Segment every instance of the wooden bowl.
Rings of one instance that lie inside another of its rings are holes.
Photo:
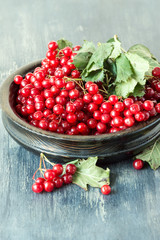
[[[82,158],[86,158],[90,156],[98,156],[101,162],[112,162],[122,160],[129,158],[138,153],[148,146],[151,145],[160,134],[160,117],[157,116],[148,121],[141,123],[126,130],[115,133],[105,134],[94,136],[73,136],[62,134],[53,133],[48,131],[45,131],[30,125],[26,122],[20,117],[18,115],[15,110],[15,97],[17,93],[18,87],[13,81],[14,76],[19,74],[23,76],[28,72],[32,72],[36,66],[40,66],[41,61],[40,60],[22,67],[12,74],[6,79],[2,85],[0,90],[2,113],[2,117],[3,123],[6,129],[11,136],[19,143],[30,150],[33,150],[39,153],[42,152],[59,161],[70,161],[71,159]]]

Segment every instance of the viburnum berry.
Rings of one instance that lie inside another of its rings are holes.
[[[32,186],[32,191],[36,193],[41,193],[42,192],[44,188],[43,183],[39,183],[35,182]]]
[[[73,51],[79,51],[79,50],[81,47],[82,46],[76,45],[73,49]]]
[[[139,122],[144,121],[145,117],[145,114],[143,112],[139,112],[137,113],[136,113],[134,117],[135,117],[135,121],[136,120]]]
[[[133,166],[136,170],[139,170],[143,168],[144,164],[144,162],[140,159],[136,159],[135,161],[134,159]]]
[[[44,178],[47,180],[53,180],[56,176],[55,172],[51,169],[49,169],[45,171],[44,174]]]
[[[63,182],[62,178],[58,177],[57,177],[55,178],[54,179],[54,184],[56,188],[61,188],[63,184]]]
[[[53,51],[57,49],[58,47],[58,46],[57,42],[53,41],[50,41],[48,44],[48,49]]]
[[[14,78],[14,82],[19,85],[20,83],[21,85],[21,83],[23,79],[24,78],[20,75],[16,75]]]
[[[69,174],[74,175],[77,169],[77,167],[73,164],[67,164],[66,169],[66,173]]]
[[[97,127],[96,127],[98,132],[101,133],[105,133],[107,129],[106,125],[104,123],[100,122],[98,124],[97,122]]]
[[[158,103],[155,107],[156,112],[159,113],[160,113],[160,103]]]
[[[100,104],[103,102],[103,96],[100,94],[95,94],[94,96],[93,94],[92,100],[93,98],[93,102],[99,105]]]
[[[152,75],[155,77],[160,77],[160,68],[159,67],[155,67],[152,71]]]
[[[119,111],[117,112],[122,112],[124,109],[124,103],[122,102],[116,102],[114,106],[114,110]]]
[[[101,191],[103,195],[109,195],[111,191],[111,187],[110,186],[106,184],[107,185],[103,185],[101,188]]]
[[[130,127],[132,127],[134,125],[135,121],[133,117],[131,116],[127,116],[129,117],[124,118],[124,122],[125,126]]]
[[[62,49],[63,54],[68,57],[70,57],[72,53],[72,48],[68,47],[66,47]]]
[[[96,94],[97,93],[99,89],[97,85],[98,84],[92,83],[88,88],[88,92],[92,95]]]
[[[136,113],[140,112],[140,106],[137,104],[133,104],[129,106],[131,107],[129,109],[132,114],[136,114]]]
[[[148,111],[152,110],[154,106],[154,103],[152,101],[148,100],[146,100],[145,102],[144,100],[143,107],[144,109]]]
[[[62,179],[65,184],[69,184],[72,183],[72,174],[64,174],[62,177]]]
[[[110,95],[108,99],[110,103],[114,105],[117,101],[118,103],[118,97],[115,95]]]
[[[53,191],[55,186],[53,181],[46,180],[43,185],[44,185],[44,190],[47,192],[52,192]]]
[[[56,175],[56,176],[60,176],[63,172],[63,168],[62,164],[56,164],[53,166],[53,170]]]
[[[36,179],[35,182],[41,184],[43,184],[45,180],[44,178],[40,177]]]
[[[104,113],[110,113],[112,109],[112,104],[109,102],[103,102],[101,106],[101,108],[102,108]]]
[[[73,70],[71,73],[71,77],[74,78],[79,78],[80,76],[80,72],[77,70]]]

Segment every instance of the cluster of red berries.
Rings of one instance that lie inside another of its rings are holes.
[[[133,126],[138,122],[145,121],[159,113],[160,113],[160,73],[160,69],[156,67],[153,71],[153,78],[148,83],[144,97],[138,98],[130,97],[123,100],[115,95],[111,95],[106,101],[102,88],[101,83],[88,82],[84,84],[80,76],[80,72],[75,67],[72,60],[81,46],[75,46],[74,48],[66,47],[62,50],[58,50],[58,44],[53,41],[48,44],[48,50],[46,54],[46,58],[42,60],[41,67],[36,68],[33,73],[27,73],[24,79],[19,75],[15,76],[14,82],[19,85],[18,94],[16,100],[16,109],[17,113],[33,126],[53,132],[71,135],[95,135],[120,131]]]
[[[60,164],[55,164],[53,167],[53,169],[47,169],[44,173],[44,178],[40,177],[36,179],[34,184],[32,186],[32,191],[36,193],[39,193],[43,191],[43,190],[47,192],[51,192],[55,189],[53,188],[60,188],[64,185],[62,184],[68,184],[72,183],[72,176],[75,174],[76,170],[76,166],[73,164],[68,164],[65,169],[66,173],[62,175],[63,171],[63,166]]]

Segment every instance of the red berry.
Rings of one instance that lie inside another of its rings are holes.
[[[77,118],[75,114],[73,113],[68,113],[67,118],[66,116],[66,120],[70,123],[75,123],[77,120]]]
[[[39,128],[40,128],[44,130],[47,130],[48,128],[48,121],[44,119],[43,119],[39,121],[39,126],[38,124]]]
[[[160,68],[159,67],[155,67],[152,71],[152,75],[155,77],[160,77]]]
[[[56,69],[55,73],[54,71],[54,75],[57,79],[58,78],[62,79],[64,77],[64,73],[62,69],[60,68],[58,69]]]
[[[126,100],[125,98],[123,102],[125,106],[125,107],[129,108],[134,102],[135,101],[131,98],[126,98]]]
[[[112,104],[109,102],[103,102],[101,106],[102,109],[104,113],[110,113],[112,110]]]
[[[89,128],[93,129],[96,128],[97,124],[97,121],[93,118],[91,118],[87,120],[87,124]]]
[[[118,97],[115,95],[110,95],[108,99],[110,103],[114,105],[117,101],[118,103]]]
[[[20,83],[21,85],[21,83],[23,79],[24,78],[20,75],[16,75],[14,78],[14,82],[19,85]]]
[[[38,183],[34,183],[32,186],[32,190],[33,192],[38,193],[42,192],[44,188],[43,185],[43,184]]]
[[[85,103],[91,103],[92,101],[92,95],[90,93],[86,93],[85,95],[84,93],[83,100]]]
[[[44,190],[47,192],[52,192],[54,189],[54,183],[55,182],[51,181],[48,180],[44,182]]]
[[[72,78],[80,78],[80,72],[77,70],[73,70],[71,74]]]
[[[98,92],[99,88],[98,88],[97,84],[93,83],[89,86],[88,91],[91,95],[97,94],[96,93]]]
[[[72,175],[70,174],[64,174],[62,177],[63,181],[65,184],[69,184],[72,183]]]
[[[107,113],[105,113],[101,115],[101,122],[107,124],[105,123],[109,123],[111,119],[110,115]]]
[[[102,194],[107,195],[109,195],[111,191],[111,187],[110,186],[106,184],[107,185],[103,185],[101,188],[101,190]]]
[[[56,104],[55,106],[54,104],[53,111],[54,113],[58,115],[62,114],[62,113],[64,110],[62,105],[60,104]]]
[[[48,43],[48,49],[53,51],[57,49],[58,47],[58,46],[57,42],[53,41],[52,41]]]
[[[139,170],[143,168],[144,164],[144,162],[140,159],[136,159],[135,161],[134,159],[133,166],[136,170]]]
[[[58,177],[57,176],[54,180],[54,184],[56,188],[61,188],[63,184],[63,182],[62,178]]]
[[[123,125],[124,122],[122,117],[120,116],[116,116],[118,117],[114,117],[112,121],[113,121],[113,123],[114,127],[118,127]]]
[[[87,125],[86,124],[81,122],[81,124],[80,122],[77,126],[77,130],[84,135],[87,133],[88,129]]]
[[[88,108],[88,111],[92,113],[98,109],[98,105],[92,102],[92,103],[89,104],[87,110]]]
[[[82,46],[76,45],[73,49],[73,51],[79,51],[79,50],[81,47]]]
[[[48,127],[49,131],[54,132],[56,132],[58,127],[58,125],[54,120],[50,122]]]
[[[103,102],[103,96],[100,94],[95,94],[94,96],[93,94],[92,100],[93,98],[93,102],[99,105],[100,104]]]
[[[55,172],[51,169],[49,169],[45,171],[44,174],[44,178],[47,180],[53,180],[56,176]]]
[[[98,132],[101,133],[105,133],[107,129],[106,125],[104,123],[100,122],[98,124],[97,122],[97,127],[96,127]]]
[[[124,109],[124,103],[122,102],[117,102],[116,104],[115,102],[114,109],[115,110],[119,112],[122,112]]]
[[[56,164],[53,166],[53,170],[56,175],[56,176],[60,176],[63,172],[63,166],[60,164]]]
[[[143,104],[143,108],[148,111],[152,110],[154,106],[153,102],[149,100],[146,100]]]
[[[132,114],[135,114],[139,112],[140,110],[140,106],[137,104],[132,104],[132,106],[131,104],[129,109]]]
[[[72,52],[72,49],[70,47],[66,47],[62,49],[63,54],[68,57],[71,56]]]
[[[156,112],[159,113],[160,113],[160,103],[158,103],[155,107]]]
[[[139,112],[135,114],[135,119],[139,122],[144,121],[145,117],[145,114],[143,112]]]
[[[77,99],[79,96],[79,91],[77,89],[73,89],[69,91],[69,97],[72,99]]]
[[[130,127],[132,127],[134,125],[135,121],[133,117],[131,116],[127,116],[129,117],[124,118],[124,122],[125,126]]]
[[[48,50],[46,53],[46,57],[50,60],[51,60],[55,59],[57,52],[56,51]]]
[[[77,167],[73,164],[67,164],[66,169],[66,173],[69,174],[74,175],[77,169]]]
[[[44,178],[40,177],[36,179],[35,182],[41,184],[43,184],[45,180]]]

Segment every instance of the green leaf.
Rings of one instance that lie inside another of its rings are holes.
[[[65,38],[61,39],[57,41],[58,45],[58,48],[61,49],[62,49],[68,46],[72,48],[73,45],[70,41],[66,40],[64,39]]]
[[[133,93],[135,88],[137,84],[137,81],[133,78],[129,78],[127,82],[120,82],[116,83],[115,91],[117,96],[121,96],[125,98],[132,94]]]
[[[71,182],[77,185],[86,190],[87,190],[87,186],[89,185],[93,187],[101,188],[104,184],[108,184],[110,183],[109,180],[110,171],[108,168],[106,169],[101,168],[95,165],[98,159],[97,157],[90,157],[86,160],[82,159],[83,160],[78,160],[74,161],[75,166],[77,167],[77,171],[76,172],[73,176],[73,181]]]
[[[160,167],[160,139],[157,139],[153,145],[147,148],[141,153],[136,156],[136,158],[140,159],[144,161],[148,162],[152,169],[155,170],[159,167]]]
[[[76,56],[73,59],[73,64],[80,70],[86,69],[84,68],[86,67],[88,63],[90,58],[91,58],[92,54],[95,50],[95,46],[93,42],[85,41],[84,42],[81,48],[78,52]]]
[[[94,49],[96,49],[94,44],[95,43],[84,40],[84,42],[82,46],[78,52],[78,54],[83,52],[84,53],[89,53],[87,52],[92,53],[96,50]]]
[[[98,69],[100,70],[93,71],[88,74],[87,77],[84,77],[82,74],[82,79],[87,82],[90,81],[92,82],[103,81],[104,77],[104,70],[102,69]]]
[[[149,65],[149,69],[146,73],[146,75],[152,75],[152,70],[156,67],[160,67],[160,64],[150,51],[147,47],[141,44],[137,44],[133,46],[128,50],[128,52],[136,54],[148,61]]]
[[[142,85],[141,85],[138,83],[135,88],[134,90],[134,94],[132,94],[136,97],[140,97],[144,96],[145,92],[145,87]]]
[[[120,56],[121,52],[121,42],[116,38],[115,37],[113,42],[112,40],[112,44],[113,48],[112,52],[110,56],[111,59],[115,59]]]
[[[126,55],[122,53],[116,60],[117,74],[116,80],[115,81],[120,83],[123,82],[127,82],[129,78],[130,80],[131,78],[131,77],[133,74],[133,70],[130,62],[126,56],[124,56]]]
[[[82,52],[78,54],[74,57],[73,62],[73,63],[79,70],[83,70],[87,65],[92,54],[88,52],[89,53],[85,52]]]
[[[128,53],[125,54],[126,56],[129,60],[131,64],[134,71],[134,77],[137,81],[138,82],[142,85],[145,85],[146,81],[144,78],[145,74],[149,69],[149,65],[148,61],[147,61],[143,58],[138,55],[137,54],[128,52]]]

